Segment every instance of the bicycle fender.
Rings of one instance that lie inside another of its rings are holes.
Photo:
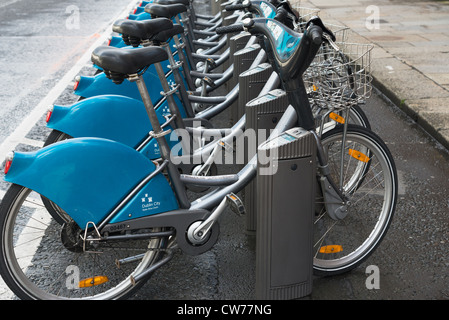
[[[85,99],[68,106],[54,106],[52,114],[47,124],[49,128],[63,132],[75,138],[88,137],[92,137],[103,138],[119,142],[135,149],[148,137],[148,133],[153,130],[144,106],[142,102],[128,97],[113,95],[105,95]],[[156,159],[161,157],[159,147],[155,139],[152,139],[139,151],[150,159]],[[162,123],[166,122],[165,116],[170,115],[170,113],[167,101],[164,101],[156,110],[159,122]],[[171,149],[180,141],[171,135],[167,140]],[[173,129],[169,124],[165,130]],[[181,110],[181,115],[185,117],[185,112]]]
[[[79,138],[68,140],[53,144],[34,152],[16,152],[9,172],[5,177],[6,181],[20,185],[36,191],[58,205],[70,215],[80,228],[84,229],[89,221],[97,225],[145,178],[155,170],[155,166],[152,162],[136,151],[124,145],[110,140],[94,138]],[[151,210],[142,211],[142,214],[154,214],[178,208],[176,199],[171,189],[162,174],[157,174],[144,188],[144,195],[158,201],[159,205]],[[142,205],[142,200],[134,197],[133,201],[140,201]]]
[[[106,77],[105,73],[102,72],[94,76],[80,76],[78,85],[74,92],[75,94],[86,98],[100,95],[111,94],[121,95],[136,99],[141,101],[141,96],[135,83],[133,83],[126,79],[120,85],[114,84],[111,80]],[[143,78],[146,84],[151,99],[154,103],[160,100],[161,96],[160,92],[163,91],[161,84],[154,65],[151,65],[143,75]],[[167,73],[167,68],[163,62],[162,65],[165,73]],[[173,75],[169,75],[168,80],[173,80]]]
[[[139,21],[143,20],[147,20],[151,19],[151,15],[149,13],[145,12],[140,12],[142,13],[134,14],[130,14],[128,17],[129,20],[135,20]]]
[[[143,103],[138,100],[123,96],[113,95],[105,95],[85,99],[68,106],[61,106],[55,105],[51,116],[47,124],[47,127],[63,132],[75,138],[84,137],[95,137],[113,140],[134,148],[145,138],[152,129],[150,122]],[[159,121],[165,121],[160,111],[158,117]]]

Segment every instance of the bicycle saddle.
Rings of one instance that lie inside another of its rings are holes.
[[[175,35],[180,34],[184,32],[184,27],[180,25],[176,24],[170,29],[165,30],[160,32],[153,37],[152,40],[154,42],[166,42]]]
[[[91,57],[92,62],[104,70],[107,77],[112,79],[117,84],[121,83],[127,75],[140,73],[139,72],[144,68],[152,64],[163,61],[168,59],[167,53],[163,48],[151,46],[142,48],[130,49],[116,48],[108,46],[100,46],[95,49],[92,54]]]
[[[121,19],[116,21],[113,26],[113,31],[123,34],[126,34],[144,39],[149,39],[154,35],[164,30],[169,29],[173,26],[172,21],[166,18],[154,18],[156,19],[142,20],[135,20]]]
[[[171,19],[178,14],[184,12],[188,11],[187,10],[186,6],[182,4],[178,4],[164,5],[155,3],[151,3],[145,6],[145,12],[151,14],[152,18],[155,17],[163,17]]]
[[[152,3],[155,3],[165,5],[178,4],[182,4],[186,6],[188,6],[190,4],[190,0],[157,0]]]
[[[141,40],[150,40],[157,34],[164,30],[171,29],[173,25],[172,21],[166,18],[154,18],[156,19],[142,20],[144,21],[135,20],[121,19],[116,21],[113,26],[113,31],[122,34],[123,41],[128,45],[132,45],[136,47],[140,45]]]

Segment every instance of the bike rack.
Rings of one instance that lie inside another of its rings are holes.
[[[316,179],[316,142],[312,134],[300,128],[295,128],[263,143],[259,147],[258,134],[255,142],[258,149],[257,177],[245,187],[243,200],[246,213],[246,233],[256,234],[256,299],[300,299],[312,293],[313,260],[313,226]],[[245,130],[253,129],[255,133],[265,129],[267,136],[289,104],[286,93],[279,89],[257,96],[263,87],[261,83],[265,73],[261,70],[259,65],[255,68],[246,66],[243,61],[251,54],[244,54],[237,49],[232,49],[234,65],[234,78],[228,82],[234,86],[239,83],[239,100],[231,106],[231,120],[238,120],[244,114],[246,118]],[[224,0],[212,0],[212,14],[219,12],[224,20],[231,14],[222,8],[229,3]],[[261,153],[272,155],[277,164],[269,168],[262,162]],[[242,42],[247,42],[245,33],[241,33],[229,39],[229,46],[233,48],[242,37]],[[245,145],[245,164],[251,157],[250,150],[255,150]],[[272,71],[270,65],[266,72]],[[269,171],[263,173],[262,168]]]
[[[267,82],[273,71],[272,66],[268,63],[263,63],[243,72],[239,76],[239,87],[243,90],[239,90],[238,105],[234,119],[240,119],[244,115],[245,111],[245,107],[248,102],[253,99],[257,97]],[[234,117],[234,114],[231,115]]]
[[[313,231],[314,205],[316,181],[316,146],[313,134],[301,128],[293,128],[261,144],[258,150],[257,179],[257,198],[256,263],[256,299],[296,299],[304,297],[310,294],[312,290],[313,258]]]
[[[234,36],[229,39],[230,56],[233,57],[233,76],[226,84],[226,90],[230,90],[235,87],[238,83],[238,77],[240,73],[248,69],[251,64],[245,67],[244,65],[240,66],[240,60],[242,59],[246,60],[240,50],[242,50],[246,47],[253,44],[251,40],[251,35],[248,33],[241,33]],[[236,55],[237,51],[239,53]]]
[[[228,81],[230,87],[235,87],[238,83],[240,89],[240,77],[242,73],[249,70],[253,65],[254,61],[256,61],[258,56],[261,51],[261,48],[259,44],[253,44],[240,50],[235,53],[233,58],[234,62],[233,78]],[[245,97],[241,97],[241,95],[244,95],[246,90],[239,90],[239,98],[230,106],[231,114],[231,120],[235,122],[241,117],[241,113],[238,110],[241,104],[240,99],[249,99]],[[246,85],[246,83],[242,83],[242,85]]]
[[[277,123],[287,108],[288,104],[287,94],[282,89],[275,89],[260,97],[254,99],[248,102],[245,107],[246,123],[246,130],[252,130],[256,133],[254,137],[255,141],[249,141],[254,146],[248,145],[244,149],[249,151],[244,154],[249,157],[245,159],[245,163],[253,157],[252,151],[256,152],[257,148],[264,141],[259,141],[259,138],[263,138],[263,134],[262,130],[265,130],[265,137],[269,137],[270,133],[270,130],[274,129]],[[246,211],[246,232],[249,234],[254,234],[256,230],[257,210],[256,212],[257,200],[257,182],[257,177],[252,182],[248,184],[244,190],[244,204]]]

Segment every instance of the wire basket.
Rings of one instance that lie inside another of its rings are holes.
[[[371,95],[372,89],[371,83],[373,78],[370,73],[371,57],[371,52],[374,46],[370,44],[342,43],[331,43],[324,42],[314,60],[304,74],[303,78],[309,97],[312,106],[317,106],[323,109],[344,109],[365,101]]]

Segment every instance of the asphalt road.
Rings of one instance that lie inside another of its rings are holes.
[[[340,299],[380,300],[385,299],[449,299],[449,261],[447,251],[449,240],[448,226],[449,198],[449,152],[436,142],[411,120],[379,94],[374,93],[364,108],[375,131],[385,140],[395,159],[400,181],[399,191],[400,195],[394,219],[387,235],[377,251],[361,266],[347,274],[326,278],[314,278],[312,294],[306,300]],[[1,158],[11,149],[28,150],[40,147],[48,134],[43,119],[47,105],[53,103],[71,103],[77,99],[71,92],[72,79],[79,73],[92,73],[87,52],[92,47],[103,43],[108,27],[130,4],[130,0],[73,1],[39,1],[17,0],[0,4],[0,75],[0,154]],[[136,295],[133,299],[150,300],[221,300],[228,299],[251,300],[255,298],[255,237],[245,233],[245,218],[226,211],[220,220],[221,232],[219,241],[212,250],[202,255],[193,257],[178,253],[169,264],[160,269]],[[376,266],[379,271],[379,288],[368,289],[367,284],[369,266]],[[217,128],[230,126],[228,112],[213,120]],[[73,28],[73,17],[72,4],[79,8],[80,18],[79,29]],[[7,288],[0,287],[0,298],[11,299]],[[3,180],[0,184],[0,199],[8,185]],[[219,168],[223,172],[234,168]]]

